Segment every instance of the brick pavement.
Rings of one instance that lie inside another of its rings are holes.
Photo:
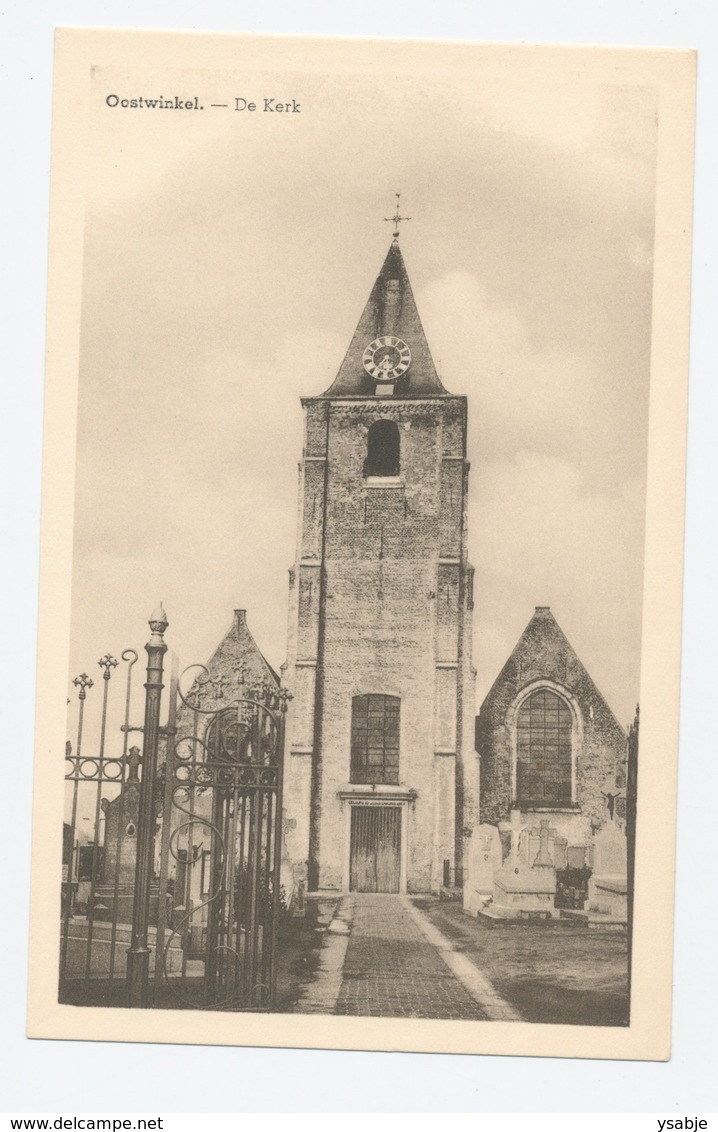
[[[351,913],[352,927],[343,968],[341,986],[335,1010],[336,1014],[392,1017],[485,1020],[491,1016],[451,972],[436,947],[426,937],[404,899],[398,896],[354,894],[346,899],[347,913]]]

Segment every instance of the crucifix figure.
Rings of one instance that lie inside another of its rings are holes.
[[[512,811],[511,816],[510,839],[511,837],[510,852],[510,858],[515,861],[519,859],[521,836],[528,827],[530,823],[520,825],[521,819],[521,815],[519,811]]]
[[[535,868],[544,866],[549,867],[553,867],[553,861],[550,854],[549,848],[550,828],[548,819],[541,819],[539,833],[540,841],[540,846],[539,851],[533,863]]]
[[[409,216],[400,216],[400,191],[395,194],[396,199],[395,214],[391,217],[384,218],[385,222],[389,222],[394,224],[393,238],[397,241],[400,235],[399,227],[400,223],[411,219]]]
[[[614,817],[615,803],[618,798],[622,796],[621,794],[601,791],[602,795],[606,800],[607,807],[609,816],[609,820],[613,821]]]

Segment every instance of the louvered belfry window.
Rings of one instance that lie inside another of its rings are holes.
[[[400,698],[391,696],[370,694],[353,697],[352,704],[351,746],[351,783],[356,784],[398,784],[399,776]]]
[[[517,726],[517,801],[524,805],[572,804],[572,717],[569,705],[558,695],[549,689],[540,689],[533,693],[522,703],[518,713]]]
[[[368,477],[395,477],[399,475],[400,469],[400,438],[398,426],[395,422],[383,419],[374,422],[370,427],[367,440],[367,455],[364,466],[364,475]]]

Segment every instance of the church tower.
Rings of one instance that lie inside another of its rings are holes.
[[[293,694],[288,720],[285,781],[288,850],[296,871],[306,869],[309,890],[421,892],[460,882],[464,843],[478,817],[478,759],[474,750],[474,672],[471,659],[473,571],[467,561],[467,398],[447,393],[432,362],[396,234],[335,380],[324,395],[302,399],[305,416],[304,450],[300,464],[297,555],[290,577],[288,657],[282,681]]]

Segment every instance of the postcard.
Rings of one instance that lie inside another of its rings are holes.
[[[669,1057],[695,67],[692,51],[59,29],[56,40],[31,941],[28,1030],[30,1037],[661,1060]]]

